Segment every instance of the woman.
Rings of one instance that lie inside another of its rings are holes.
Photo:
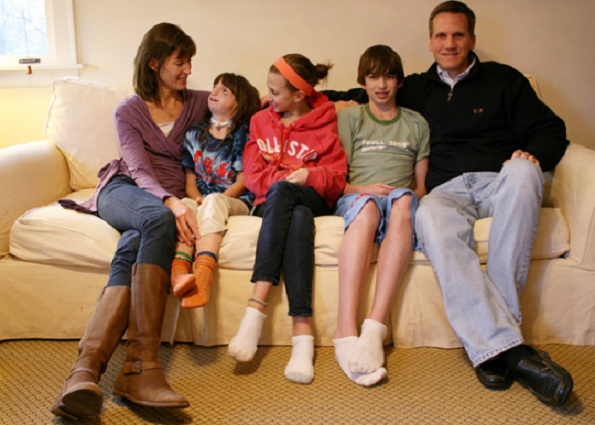
[[[113,261],[107,285],[102,291],[95,311],[79,344],[79,355],[52,410],[54,414],[71,419],[99,415],[102,403],[102,394],[98,382],[127,327],[126,359],[114,384],[113,392],[135,403],[156,407],[188,407],[188,401],[170,388],[161,369],[157,355],[166,300],[170,283],[169,276],[176,238],[191,247],[198,233],[195,215],[180,199],[185,195],[185,175],[181,166],[183,139],[187,127],[206,119],[208,92],[187,90],[186,85],[196,47],[192,39],[174,24],[162,23],[153,27],[143,38],[134,61],[134,87],[136,95],[121,102],[115,110],[115,123],[119,139],[121,158],[106,165],[99,173],[100,180],[93,197],[80,205],[68,200],[61,200],[62,206],[88,213],[95,213],[122,233]]]

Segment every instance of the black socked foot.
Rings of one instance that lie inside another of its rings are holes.
[[[475,368],[476,375],[478,379],[487,389],[494,390],[504,390],[509,388],[513,381],[513,376],[511,371],[504,360],[499,355],[482,363]]]
[[[532,391],[541,401],[554,406],[561,406],[567,401],[572,391],[573,385],[573,379],[569,372],[559,365],[552,361],[548,353],[529,346],[525,346],[529,353],[522,357],[518,363],[513,369],[514,378],[522,385]]]

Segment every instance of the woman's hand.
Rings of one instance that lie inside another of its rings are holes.
[[[199,236],[197,223],[193,211],[177,198],[172,196],[167,198],[164,203],[173,213],[176,220],[177,238],[179,242],[181,242],[190,247],[194,247],[196,238]]]
[[[287,181],[291,183],[302,185],[305,185],[309,173],[308,169],[304,167],[305,168],[300,168],[294,171],[288,175],[285,179]]]

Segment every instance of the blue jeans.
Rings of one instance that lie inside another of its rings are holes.
[[[314,216],[330,215],[331,211],[324,200],[312,187],[294,184],[284,181],[279,181],[270,186],[265,203],[257,208],[255,214],[263,217],[257,248],[252,282],[265,281],[278,286],[282,270],[289,304],[289,316],[312,317],[312,286],[314,266]]]
[[[119,174],[111,180],[101,191],[98,197],[98,216],[104,220],[121,233],[121,237],[115,254],[112,260],[107,286],[130,286],[133,263],[158,265],[169,274],[173,257],[176,238],[176,230],[175,217],[169,208],[158,198],[137,186],[131,178]]]
[[[523,343],[520,326],[522,318],[519,297],[526,283],[532,246],[541,206],[544,179],[540,167],[526,160],[516,159],[508,162],[499,173],[491,172],[468,173],[457,177],[435,188],[421,200],[416,219],[417,238],[422,250],[431,262],[442,289],[446,313],[452,327],[464,346],[474,367],[508,349]],[[489,248],[486,271],[482,270],[478,257],[473,248],[474,240],[473,228],[475,221],[487,217],[493,217],[489,239]]]

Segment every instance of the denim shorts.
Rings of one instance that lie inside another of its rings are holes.
[[[418,205],[418,199],[411,189],[405,188],[396,188],[390,192],[388,196],[382,196],[371,194],[352,193],[343,196],[338,200],[335,215],[344,216],[344,230],[346,231],[350,224],[357,216],[366,203],[371,200],[376,204],[380,214],[380,220],[376,234],[375,242],[380,243],[384,238],[386,234],[393,200],[398,199],[403,196],[408,194],[412,196],[410,209],[411,213],[412,227],[414,230],[414,221],[415,215]]]

